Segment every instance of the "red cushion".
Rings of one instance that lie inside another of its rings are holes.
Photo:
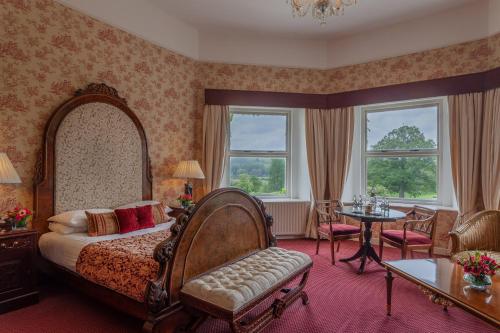
[[[120,227],[120,232],[121,234],[130,232],[141,229],[138,219],[137,212],[137,208],[129,208],[127,209],[116,209],[115,211]]]
[[[150,228],[155,226],[153,213],[152,206],[150,205],[145,205],[147,206],[136,207],[138,222],[140,226],[140,229]]]
[[[406,236],[407,244],[411,245],[422,244],[431,244],[432,240],[426,236],[415,232],[410,231],[406,231]],[[382,232],[382,236],[391,240],[402,244],[403,242],[403,230],[385,230]]]
[[[355,226],[346,224],[333,223],[332,226],[333,234],[336,235],[346,235],[359,233],[361,232],[360,227]],[[320,227],[320,231],[324,233],[329,234],[330,232],[330,228],[329,224],[321,224]]]

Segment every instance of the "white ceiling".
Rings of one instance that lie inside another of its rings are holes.
[[[329,18],[326,25],[321,25],[309,15],[302,18],[293,18],[290,5],[284,0],[149,0],[167,13],[184,21],[203,31],[213,29],[219,31],[224,28],[234,33],[238,31],[262,34],[270,34],[289,38],[334,38],[354,34],[373,29],[442,12],[471,3],[477,0],[358,0],[358,4],[346,8],[343,16]]]

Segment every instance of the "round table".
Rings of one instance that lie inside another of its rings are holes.
[[[348,262],[360,258],[361,262],[358,272],[359,275],[364,272],[366,261],[369,257],[379,264],[381,264],[381,260],[375,251],[371,244],[372,232],[371,228],[373,222],[393,222],[406,217],[405,213],[391,209],[387,211],[371,213],[367,214],[362,211],[353,210],[353,207],[343,207],[336,210],[338,214],[350,217],[359,221],[365,225],[363,236],[364,236],[364,241],[359,250],[352,256],[348,258],[340,259],[343,262]]]

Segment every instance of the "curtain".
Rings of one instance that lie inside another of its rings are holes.
[[[482,143],[481,156],[482,154],[481,169],[482,191],[485,209],[492,210],[500,210],[500,89],[488,90],[484,95],[484,101]]]
[[[316,225],[316,212],[314,208],[315,200],[336,199],[340,200],[347,175],[351,156],[354,125],[354,112],[352,107],[347,108],[329,109],[307,109],[305,125],[306,127],[306,138],[307,158],[311,187],[312,199],[309,217],[306,229],[306,237],[314,238],[317,236]]]
[[[227,137],[229,122],[229,107],[224,105],[205,105],[203,116],[203,135],[202,158],[202,166],[205,177],[203,187],[205,195],[220,186],[225,166],[225,158],[227,146]]]
[[[448,96],[450,118],[449,122],[452,177],[460,215],[455,224],[454,228],[460,225],[462,221],[482,208],[481,187],[481,181],[480,177],[481,167],[481,149],[483,118],[482,113],[483,104],[482,93],[472,93],[468,94]]]

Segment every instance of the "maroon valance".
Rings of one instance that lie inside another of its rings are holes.
[[[500,67],[485,72],[414,82],[331,94],[312,94],[256,91],[205,89],[205,104],[212,105],[230,105],[276,107],[319,108],[331,109],[341,107],[398,101],[403,100],[444,96],[483,91],[494,88],[500,87]]]

